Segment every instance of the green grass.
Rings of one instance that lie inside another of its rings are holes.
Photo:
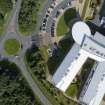
[[[75,97],[77,94],[77,85],[75,84],[71,84],[67,90],[66,93],[68,96]]]
[[[4,15],[12,9],[12,0],[0,0],[0,13],[2,13]]]
[[[20,24],[19,27],[19,31],[20,31],[22,35],[26,36],[30,36],[28,35],[32,34],[32,33],[35,28],[33,27],[36,27],[36,24],[33,25],[28,27],[29,26],[26,26],[22,24]]]
[[[25,57],[25,62],[28,69],[32,77],[35,81],[43,93],[48,99],[52,104],[53,105],[74,105],[69,103],[73,102],[72,101],[66,98],[62,93],[63,92],[61,92],[57,89],[45,79],[39,79],[37,78],[38,76],[39,75],[34,73],[34,69],[30,68],[29,62],[27,62],[27,57],[26,59],[27,54]],[[40,48],[41,53],[45,53],[41,55],[45,56],[45,60],[44,58],[45,62],[47,58],[46,52],[46,48]]]
[[[44,46],[42,47],[40,47],[41,55],[42,53],[43,58],[45,61],[46,63],[48,61],[48,57],[47,48],[49,47]]]
[[[19,68],[18,68],[16,64],[5,59],[5,60],[0,61],[0,69],[1,67],[0,72],[0,91],[2,94],[0,96],[0,105],[26,105],[26,103],[28,103],[27,105],[42,105],[42,104],[39,99],[36,95],[37,94],[33,94],[32,90],[30,89],[29,85],[25,79],[22,75]],[[16,97],[13,97],[14,96]]]
[[[48,1],[49,0],[41,0],[39,1],[40,3],[39,11],[42,11],[45,5]]]
[[[11,12],[13,4],[12,5],[12,0],[0,0],[0,35],[2,35],[5,29],[5,25]]]
[[[15,39],[9,39],[7,40],[6,40],[4,44],[4,48],[7,54],[12,55],[13,55],[17,54],[20,48],[20,43]]]
[[[65,34],[69,31],[69,24],[72,19],[76,18],[76,10],[73,8],[68,9],[62,16],[61,16],[57,25],[57,36],[61,36]]]
[[[63,17],[62,15],[57,25],[57,35],[60,36],[61,36],[68,32],[69,29],[65,22],[64,18],[64,14]]]
[[[18,20],[19,24],[19,29],[22,35],[26,36],[30,35],[35,31],[38,20],[39,22],[38,17],[38,12],[40,12],[43,8],[44,4],[45,6],[46,0],[23,0],[22,3],[21,10],[20,11]]]

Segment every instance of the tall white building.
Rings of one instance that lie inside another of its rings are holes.
[[[80,102],[85,104],[86,105],[99,105],[101,102],[104,96],[105,92],[105,62],[97,62],[97,64],[92,68],[91,73],[90,73],[88,78],[84,86],[79,99]],[[100,34],[101,33],[96,32],[94,36],[94,39],[99,42],[99,40],[104,47],[105,45],[105,37]]]
[[[81,22],[76,22],[78,23],[75,23],[72,29],[72,31],[73,39],[74,39],[76,43],[74,44],[69,52],[61,64],[58,68],[54,75],[52,79],[52,83],[58,88],[62,91],[65,92],[81,68],[88,58],[94,59],[95,60],[99,63],[94,73],[92,71],[92,75],[91,79],[86,80],[88,81],[83,90],[81,94],[80,99],[79,99],[81,103],[84,103],[84,105],[99,105],[99,104],[102,99],[105,92],[104,86],[105,82],[105,80],[103,77],[105,69],[105,43],[105,37],[104,37],[100,34],[97,31],[96,34],[93,36],[92,36],[89,28],[85,23]],[[98,87],[95,87],[96,86]]]

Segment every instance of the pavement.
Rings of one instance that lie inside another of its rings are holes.
[[[21,7],[22,0],[17,0],[16,6],[15,4],[13,7],[13,9],[9,18],[8,17],[8,21],[5,28],[6,32],[5,30],[4,36],[3,34],[0,38],[0,54],[3,58],[7,58],[8,60],[13,62],[17,64],[17,66],[19,66],[21,71],[28,83],[34,94],[38,96],[41,101],[44,105],[52,105],[49,101],[44,95],[33,79],[31,75],[28,71],[26,66],[24,60],[25,53],[28,48],[30,48],[33,42],[37,44],[37,45],[41,44],[43,45],[42,41],[45,40],[49,40],[49,41],[51,40],[51,36],[49,36],[49,34],[45,36],[41,35],[39,35],[40,26],[41,26],[43,20],[43,16],[44,17],[47,10],[53,1],[54,0],[48,0],[48,1],[45,5],[44,9],[38,14],[39,19],[38,21],[36,30],[34,31],[32,35],[28,36],[21,35],[20,31],[19,33],[18,24],[18,18]],[[18,40],[21,44],[23,47],[21,48],[16,56],[11,55],[11,56],[7,54],[6,53],[4,50],[4,44],[5,40],[9,39],[10,38],[14,38]],[[53,11],[51,17],[52,15],[52,19],[54,14],[55,16],[56,10],[56,9],[60,9],[58,8],[60,7],[69,1],[71,0],[64,0],[66,1],[62,0],[64,1],[61,0],[59,3],[59,4]],[[50,22],[47,23],[50,24]],[[34,39],[34,41],[31,40]],[[49,21],[51,21],[50,19]],[[49,28],[49,25],[48,26]]]
[[[48,0],[47,5],[46,3],[45,7],[40,14],[42,14],[39,17],[39,21],[37,25],[37,28],[33,34],[29,36],[24,36],[20,34],[18,27],[18,17],[21,7],[22,0],[18,0],[16,4],[16,5],[13,6],[13,9],[6,25],[6,30],[4,34],[0,39],[0,53],[3,58],[7,58],[8,60],[13,62],[17,64],[17,66],[19,66],[22,73],[29,84],[29,85],[31,88],[34,94],[38,96],[43,104],[46,105],[52,105],[49,101],[43,94],[31,76],[31,75],[28,71],[26,66],[25,65],[24,60],[24,56],[27,49],[30,48],[31,44],[32,46],[32,38],[35,37],[35,41],[37,44],[39,39],[40,40],[44,40],[42,39],[41,38],[40,36],[40,39],[39,38],[39,36],[37,34],[39,31],[40,24],[41,24],[43,20],[43,16],[44,16],[47,9],[53,1],[52,0]],[[4,50],[4,47],[3,47],[5,40],[9,39],[10,38],[14,38],[16,39],[22,44],[23,48],[21,48],[17,55],[18,56],[11,56],[13,55],[9,56]]]
[[[25,67],[24,59],[25,53],[28,48],[30,48],[30,47],[32,43],[31,38],[33,36],[27,36],[27,37],[20,34],[18,28],[18,16],[20,11],[22,0],[18,0],[16,4],[17,5],[14,5],[11,15],[8,20],[5,33],[4,34],[0,39],[0,54],[2,58],[4,58],[8,59],[8,60],[13,62],[17,64],[17,65],[20,69],[23,75],[29,84],[30,87],[35,95],[37,95],[41,101],[44,105],[52,105],[49,101],[43,94],[35,82],[31,76],[31,75],[28,71],[26,65]],[[12,56],[11,54],[11,56],[7,55],[5,51],[4,52],[4,47],[3,47],[5,40],[9,39],[10,38],[14,38],[16,39],[22,44],[23,48],[21,48],[17,55],[17,58],[16,56]]]

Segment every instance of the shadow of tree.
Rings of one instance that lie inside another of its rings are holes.
[[[93,35],[94,35],[96,31],[97,31],[104,35],[105,37],[105,28],[101,27],[98,26],[93,23],[92,23],[89,21],[85,22],[87,23],[91,30],[92,34]]]
[[[74,41],[71,34],[70,33],[69,31],[62,40],[61,38],[61,40],[58,44],[58,56],[54,55],[48,59],[47,65],[48,65],[49,72],[52,76],[54,73],[61,63],[66,55],[67,55],[68,52],[71,48],[74,42]]]
[[[76,9],[75,8],[71,8],[67,10],[64,14],[64,19],[67,26],[69,26],[70,21],[75,18],[77,17],[76,14]]]

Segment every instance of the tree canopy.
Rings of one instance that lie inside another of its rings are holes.
[[[34,96],[27,83],[19,71],[19,69],[15,64],[10,62],[6,60],[2,60],[4,61],[0,61],[0,105],[42,105],[36,96]]]

